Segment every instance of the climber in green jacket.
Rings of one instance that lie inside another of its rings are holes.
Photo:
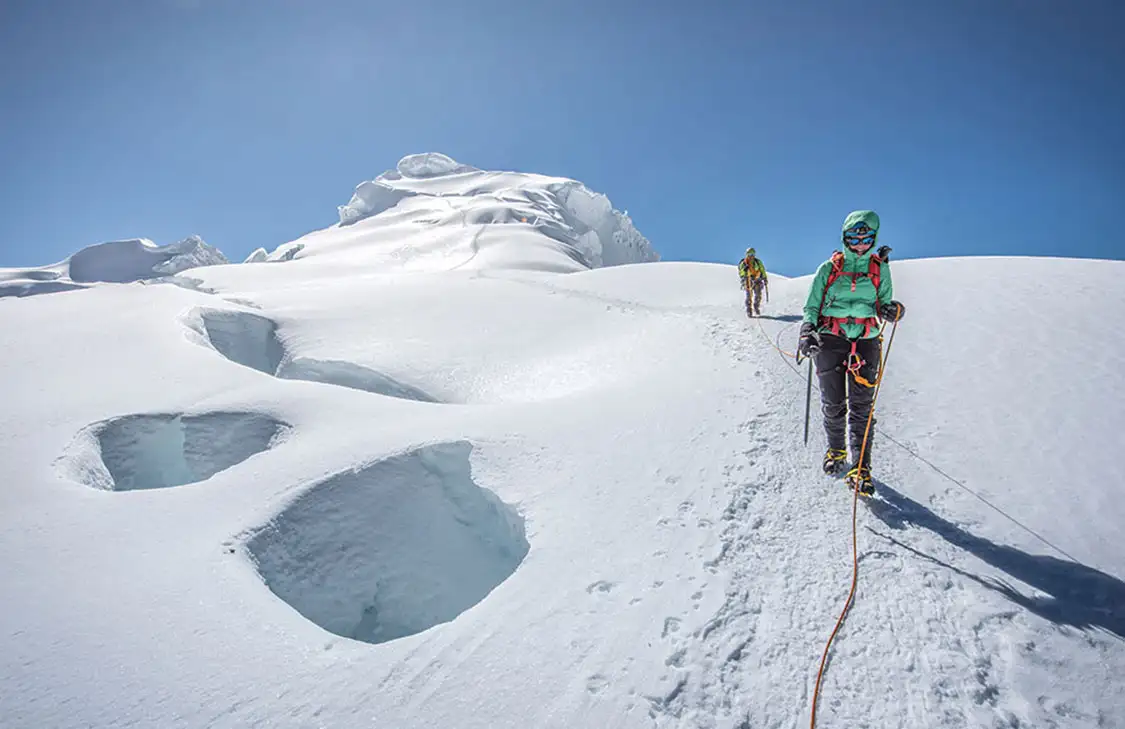
[[[848,485],[864,496],[875,493],[870,471],[874,419],[864,443],[881,357],[880,320],[897,321],[905,314],[905,306],[894,300],[890,269],[886,261],[874,252],[880,224],[879,216],[871,209],[849,213],[842,226],[842,249],[819,266],[806,299],[798,349],[803,356],[813,358],[819,380],[825,429],[828,445],[823,464],[825,473],[835,476],[845,472]],[[852,451],[852,464],[849,470],[845,438]]]

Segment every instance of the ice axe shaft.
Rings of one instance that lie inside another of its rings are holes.
[[[811,356],[808,358],[808,368],[806,394],[804,430],[804,443],[807,447],[808,442],[810,414],[812,377],[813,365]]]

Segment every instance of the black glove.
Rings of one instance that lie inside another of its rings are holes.
[[[820,350],[820,339],[814,325],[809,322],[804,322],[801,327],[798,348],[798,352],[803,356],[807,358],[814,356]]]
[[[879,316],[887,321],[896,322],[902,319],[905,314],[905,306],[900,302],[893,301],[879,305]]]

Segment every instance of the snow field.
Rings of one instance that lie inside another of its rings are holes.
[[[127,675],[119,689],[92,696],[32,633],[18,643],[26,666],[16,686],[51,685],[82,702],[79,721],[22,703],[10,715],[61,726],[142,720],[228,727],[263,720],[294,726],[372,713],[391,726],[427,726],[474,717],[475,726],[797,726],[806,721],[816,665],[850,578],[850,494],[820,474],[817,421],[809,449],[800,445],[805,380],[770,345],[791,349],[804,282],[774,280],[769,320],[746,321],[729,267],[683,264],[628,266],[563,277],[510,271],[326,280],[317,287],[296,262],[259,268],[244,291],[226,288],[224,267],[207,271],[200,292],[168,286],[41,297],[26,314],[71,322],[53,330],[61,345],[77,350],[103,335],[89,321],[114,321],[133,334],[80,360],[93,379],[51,377],[58,401],[78,404],[90,429],[70,415],[44,432],[102,434],[102,463],[163,464],[174,477],[186,462],[187,424],[206,421],[218,436],[226,413],[258,414],[243,449],[214,448],[208,467],[231,465],[189,485],[112,495],[113,502],[73,512],[58,485],[35,489],[55,524],[91,548],[51,574],[16,571],[37,606],[73,572],[133,555],[128,573],[105,574],[79,591],[89,627],[117,638],[114,650],[87,651],[63,613],[38,607],[54,628],[72,631],[66,665],[162,665],[160,680]],[[907,261],[897,282],[910,310],[896,337],[880,402],[875,458],[882,499],[860,508],[861,591],[833,650],[820,701],[821,725],[892,726],[1111,726],[1122,705],[1113,678],[1122,666],[1120,588],[1099,519],[1071,531],[1012,490],[987,495],[1091,566],[1068,563],[984,508],[883,433],[972,484],[993,466],[971,455],[990,430],[933,430],[935,402],[949,409],[976,363],[945,358],[941,375],[902,376],[918,363],[940,361],[918,349],[953,347],[966,333],[929,326],[932,277],[914,278]],[[436,403],[278,377],[290,361],[347,362],[435,396]],[[134,629],[152,609],[171,616],[190,640],[160,650]],[[999,404],[1016,411],[1026,395],[1039,407],[1060,407],[1083,394],[994,388]],[[22,531],[20,554],[52,555],[64,547],[51,530]],[[32,380],[8,416],[43,423]],[[1040,474],[1051,470],[1033,451],[1012,451],[1000,438],[990,459],[1023,457]],[[214,677],[211,659],[239,667],[239,676]],[[260,449],[273,422],[286,424],[285,436]],[[1087,432],[1066,445],[1079,451],[1103,436]],[[1093,400],[1083,402],[1103,422],[1114,413]],[[130,522],[111,542],[90,537]],[[254,299],[257,309],[230,307],[226,298]],[[62,298],[84,296],[80,316]]]

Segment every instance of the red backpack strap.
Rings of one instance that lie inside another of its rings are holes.
[[[876,309],[878,309],[879,302],[878,297],[881,272],[881,266],[884,260],[877,254],[872,254],[869,263],[869,277],[873,284],[876,292]]]
[[[825,292],[843,272],[844,258],[843,252],[835,251],[830,259],[831,263],[831,269],[825,285]]]
[[[879,320],[874,317],[857,319],[847,318],[827,317],[818,312],[818,321],[821,325],[828,324],[832,333],[838,336],[842,336],[841,322],[848,322],[861,323],[865,327],[863,336],[867,337],[873,327],[878,326]],[[823,291],[820,311],[822,312],[828,290],[832,283],[842,275],[850,276],[852,280],[852,287],[854,291],[857,277],[864,275],[859,273],[847,273],[843,272],[844,256],[841,251],[835,251],[830,259],[832,266]],[[872,254],[869,260],[869,267],[867,275],[875,288],[877,297],[881,273],[881,266],[883,259],[876,254]],[[876,311],[879,303],[876,298]]]
[[[817,326],[820,326],[823,320],[822,315],[828,290],[836,279],[841,275],[844,261],[843,252],[836,250],[830,258],[831,267],[823,289],[817,316]],[[838,333],[838,325],[835,324],[833,333]]]

